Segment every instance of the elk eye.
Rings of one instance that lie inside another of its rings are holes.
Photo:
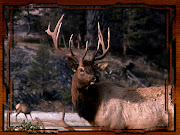
[[[84,68],[81,67],[79,70],[80,72],[84,72]]]

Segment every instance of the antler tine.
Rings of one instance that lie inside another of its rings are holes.
[[[84,55],[80,58],[77,57],[73,54],[71,47],[71,45],[73,34],[72,34],[69,40],[69,48],[72,55],[72,56],[76,57],[76,59],[80,60],[81,59],[83,60],[87,53],[88,47],[88,41],[86,42],[86,46],[85,50]]]
[[[73,57],[74,55],[72,51],[71,46],[71,45],[73,34],[72,34],[69,40],[69,48],[72,55]]]
[[[94,61],[96,56],[99,49],[100,43],[99,39],[98,41],[98,45],[95,53],[92,59],[92,61]]]
[[[53,34],[50,30],[50,24],[49,22],[48,29],[44,32],[47,32],[48,35],[53,35]]]
[[[93,60],[92,58],[93,61],[102,59],[103,58],[104,58],[110,47],[110,30],[108,26],[108,38],[107,42],[108,40],[108,45],[106,49],[105,48],[105,47],[102,34],[100,29],[100,25],[98,21],[98,35],[99,41],[98,39],[98,44],[96,53],[94,55]],[[99,56],[96,57],[97,53],[99,49],[100,43],[102,46],[103,54]]]
[[[50,29],[50,24],[49,22],[48,29],[46,31],[48,35],[50,35],[52,37],[56,50],[60,51],[58,52],[65,56],[70,58],[78,60],[79,59],[75,56],[74,55],[72,52],[72,50],[70,50],[71,52],[71,54],[67,54],[62,51],[58,46],[58,39],[61,27],[62,23],[63,22],[61,22],[64,16],[64,13],[59,20],[54,30],[54,32],[51,32]]]
[[[100,29],[100,25],[98,21],[98,36],[99,40],[102,45],[103,53],[105,49],[105,48],[102,34]]]
[[[80,58],[75,56],[73,53],[71,46],[73,34],[72,34],[69,40],[69,46],[70,52],[73,57],[78,60],[80,60]]]
[[[56,37],[59,30],[60,33],[60,27],[61,29],[62,22],[61,22],[64,16],[64,13],[59,20],[54,30],[54,32],[51,32],[50,29],[50,24],[49,22],[48,29],[44,32],[47,32],[48,35],[52,36],[52,38],[55,45],[56,43]]]
[[[86,46],[84,54],[82,58],[83,59],[84,59],[87,53],[88,47],[88,41],[86,41]]]
[[[110,28],[108,26],[108,41],[107,39],[108,43],[108,50],[110,46]]]
[[[41,131],[45,132],[44,128],[45,129],[44,123],[43,125],[42,121],[37,117],[34,118],[39,122],[39,123],[41,127],[43,130]]]

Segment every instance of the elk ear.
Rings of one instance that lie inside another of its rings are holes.
[[[97,66],[100,70],[104,70],[108,65],[108,62],[101,62],[97,64]]]
[[[68,66],[74,71],[72,72],[76,72],[78,67],[78,65],[76,61],[70,58],[68,58]]]

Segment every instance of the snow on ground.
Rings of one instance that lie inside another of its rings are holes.
[[[37,117],[41,120],[61,120],[62,114],[62,112],[44,112],[36,111],[32,111],[31,114],[34,121],[36,123],[35,117]],[[84,119],[80,117],[79,116],[77,113],[65,113],[65,121],[68,125],[73,126],[90,126],[90,124]],[[14,110],[10,116],[10,126],[16,126],[21,124],[23,120],[27,121],[25,115],[22,113],[20,113],[17,117],[17,123],[16,120],[16,113]],[[45,126],[46,129],[57,129],[61,130],[62,129],[63,131],[63,128],[51,123],[45,122],[43,122]],[[6,124],[7,113],[5,111],[4,115],[4,119]],[[31,118],[30,115],[27,115],[28,121],[31,121],[33,123]]]

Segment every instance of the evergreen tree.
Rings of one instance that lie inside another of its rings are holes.
[[[41,23],[39,19],[40,17],[40,9],[36,8],[33,8],[31,4],[29,7],[21,7],[17,9],[13,10],[13,22],[17,25],[21,25],[21,20],[25,21],[28,28],[27,30],[26,28],[27,35],[35,31],[38,31],[39,30],[38,27],[35,26],[38,24],[38,26],[42,26],[40,25]]]
[[[71,89],[72,88],[67,88],[66,90],[62,92],[62,99],[63,103],[67,105],[71,105],[72,103]]]
[[[35,56],[34,56],[31,64],[31,68],[28,73],[28,79],[30,83],[31,88],[35,89],[40,95],[42,97],[44,92],[49,90],[50,89],[49,84],[50,86],[51,74],[50,70],[51,68],[51,64],[49,60],[50,56],[48,46],[47,44],[42,44],[42,42],[39,46]]]
[[[123,24],[121,28],[123,35],[122,34],[123,41],[122,39],[123,54],[126,55],[126,51],[128,47],[129,48],[133,47],[133,49],[136,48],[144,53],[150,52],[149,51],[149,49],[154,49],[162,47],[163,44],[162,39],[165,39],[165,35],[163,35],[162,30],[164,25],[166,24],[161,21],[163,20],[156,21],[159,19],[159,15],[158,12],[152,9],[148,8],[125,8],[123,12]],[[161,37],[161,40],[158,40],[159,36]]]

